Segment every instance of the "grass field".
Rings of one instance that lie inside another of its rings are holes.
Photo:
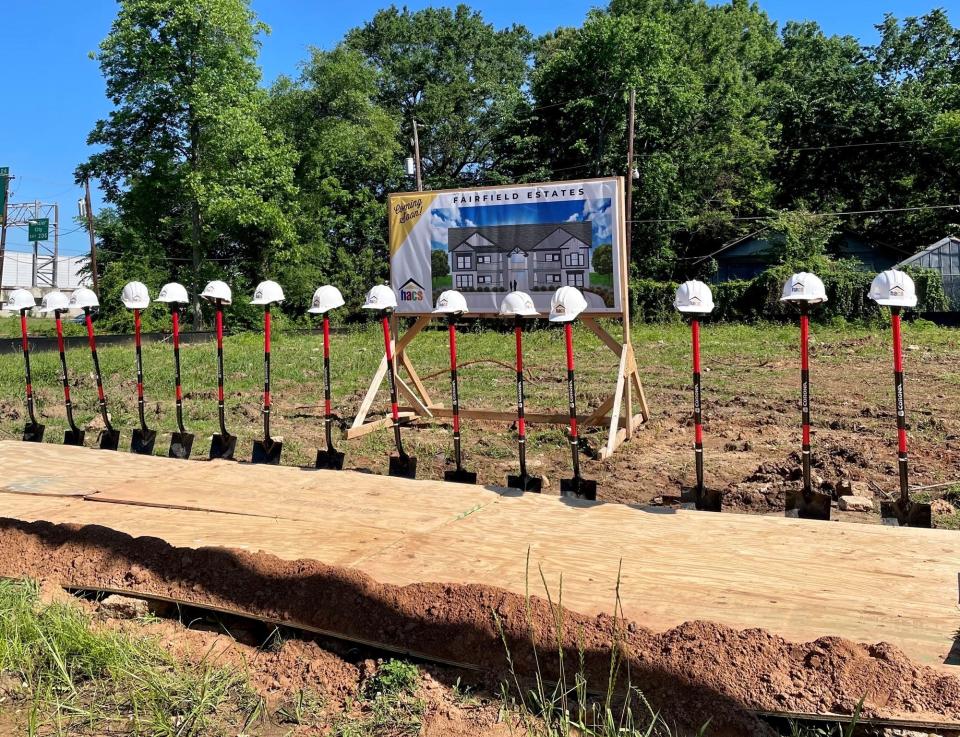
[[[798,331],[794,325],[707,324],[702,329],[704,405],[708,477],[721,486],[740,484],[764,462],[785,463],[799,445]],[[892,413],[892,364],[887,326],[813,325],[811,347],[814,448],[834,456],[860,454],[847,464],[853,478],[895,489],[895,425]],[[651,409],[651,421],[609,461],[587,461],[585,473],[599,479],[603,498],[643,502],[689,483],[692,471],[689,327],[679,324],[634,326],[633,343]],[[914,484],[960,480],[960,419],[952,409],[960,406],[960,332],[921,322],[905,324],[907,400]],[[273,350],[273,434],[284,437],[283,463],[309,465],[322,438],[322,342],[318,335],[287,332],[278,318]],[[465,325],[459,336],[461,406],[514,410],[513,335],[475,322]],[[248,460],[252,441],[261,433],[262,338],[254,332],[226,338],[227,429],[239,436],[238,458]],[[366,325],[333,335],[332,373],[335,410],[345,422],[351,421],[383,352],[378,325]],[[566,412],[564,349],[561,331],[539,323],[525,334],[527,411]],[[211,343],[182,346],[186,424],[196,435],[195,456],[204,457],[217,426],[215,345]],[[516,442],[508,423],[462,423],[466,464],[479,472],[483,483],[500,483],[515,463]],[[583,416],[599,405],[615,385],[616,358],[593,334],[578,327],[575,331],[579,411]],[[103,347],[100,352],[112,422],[124,431],[123,448],[136,421],[134,353],[132,347]],[[148,423],[166,434],[174,429],[172,350],[168,343],[144,346]],[[449,406],[447,335],[441,328],[424,331],[407,350],[435,402]],[[64,420],[57,353],[33,352],[34,385],[48,442],[60,442]],[[25,416],[22,359],[12,353],[0,359],[0,437],[18,437]],[[452,451],[448,424],[423,423],[404,432],[409,450],[419,456],[423,477],[440,477]],[[533,468],[553,479],[568,474],[569,460],[563,426],[532,426],[528,451]],[[99,425],[90,351],[75,348],[68,354],[77,421],[95,430]],[[353,441],[340,440],[349,467],[384,472],[393,441],[390,432],[378,431]],[[605,441],[604,427],[585,431],[594,451]],[[381,415],[389,406],[384,382],[372,413]],[[156,452],[165,454],[168,440],[161,435]]]

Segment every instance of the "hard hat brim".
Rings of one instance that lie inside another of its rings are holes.
[[[796,296],[782,296],[780,299],[781,302],[805,302],[811,304],[816,304],[828,302],[827,296],[813,298],[809,298]]]
[[[684,306],[674,305],[679,312],[687,314],[708,314],[712,312],[714,308],[714,305],[704,306]]]
[[[915,297],[911,299],[883,298],[875,298],[874,301],[881,306],[914,308],[918,303],[918,299]]]

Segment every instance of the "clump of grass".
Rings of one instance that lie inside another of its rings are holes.
[[[31,700],[26,725],[27,733],[82,734],[124,733],[189,736],[208,734],[227,722],[243,719],[243,714],[256,708],[256,699],[242,675],[205,664],[190,669],[174,662],[153,640],[96,627],[87,613],[68,603],[42,604],[34,582],[18,580],[0,580],[0,671],[16,677],[23,685],[17,696]]]
[[[332,737],[378,737],[382,735],[394,737],[412,737],[420,733],[426,704],[417,694],[421,675],[417,666],[406,661],[392,659],[381,664],[376,673],[365,681],[362,691],[363,699],[354,705],[349,705],[344,714],[333,723]]]

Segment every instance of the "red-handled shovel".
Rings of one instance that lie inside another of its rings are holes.
[[[271,397],[270,386],[271,329],[271,311],[270,304],[264,304],[264,384],[262,413],[263,417],[263,439],[254,441],[252,453],[252,462],[256,463],[276,465],[280,462],[282,447],[282,441],[272,438],[270,432]]]
[[[518,449],[519,453],[519,475],[507,475],[507,487],[538,493],[542,491],[542,478],[528,475],[526,460],[526,448],[525,395],[524,386],[522,340],[522,320],[521,316],[516,316],[514,326],[516,350],[516,378]]]
[[[932,509],[930,504],[912,501],[909,495],[907,435],[905,412],[903,362],[901,331],[901,308],[893,306],[891,310],[892,333],[894,354],[894,377],[898,438],[898,458],[900,493],[899,499],[893,502],[881,501],[881,516],[886,524],[894,524],[906,526],[928,528],[932,527]]]
[[[802,469],[803,483],[802,492],[798,493],[794,490],[788,491],[786,497],[786,511],[797,511],[797,516],[804,519],[829,520],[831,511],[831,495],[813,490],[811,478],[811,457],[809,357],[808,351],[809,335],[809,308],[807,302],[800,302],[801,348],[801,399],[802,421]]]
[[[134,309],[135,341],[135,347],[137,382],[137,404],[140,427],[133,430],[131,442],[131,452],[139,454],[152,455],[157,435],[156,431],[149,428],[146,423],[145,416],[144,382],[143,373],[141,337],[141,309]]]
[[[570,322],[564,322],[568,384],[568,396],[570,425],[569,430],[569,440],[572,457],[573,477],[569,479],[561,479],[560,484],[561,495],[580,499],[595,500],[597,493],[597,481],[582,478],[580,470],[578,424],[576,404],[576,392],[572,326]]]
[[[477,474],[464,469],[462,465],[460,423],[457,360],[456,335],[456,315],[451,313],[448,317],[448,336],[450,360],[450,371],[453,433],[455,464],[455,469],[444,471],[444,481],[467,484],[477,484]]]
[[[383,311],[381,319],[384,339],[388,378],[390,387],[392,421],[397,455],[390,455],[388,475],[398,477],[415,478],[416,474],[417,459],[408,455],[403,448],[401,438],[399,410],[396,384],[394,360],[389,315],[389,311]]]
[[[720,512],[722,507],[722,496],[720,492],[713,489],[708,490],[704,488],[703,437],[701,403],[701,366],[700,343],[700,322],[695,316],[691,320],[691,327],[693,358],[693,414],[695,430],[695,458],[696,474],[695,505],[697,510]]]
[[[65,346],[61,315],[64,310],[56,309],[54,311],[60,363],[61,363],[61,374],[68,428],[64,434],[64,445],[83,446],[84,442],[85,431],[77,426],[74,419],[71,398],[69,376],[65,352]]]
[[[183,417],[183,394],[181,382],[180,351],[180,332],[179,309],[177,303],[171,303],[171,308],[175,378],[175,393],[177,430],[171,434],[171,441],[167,457],[183,459],[190,459],[194,437],[193,433],[188,433],[185,429]]]
[[[84,306],[84,311],[89,345],[94,367],[97,386],[99,410],[104,423],[105,427],[100,433],[98,442],[100,449],[111,450],[118,450],[120,434],[111,424],[109,417],[105,392],[103,388],[102,377],[96,345],[95,333],[91,308]]]
[[[329,319],[328,315],[324,313],[323,318],[324,393],[324,425],[326,445],[326,449],[318,449],[315,464],[316,468],[321,469],[342,470],[345,458],[345,453],[336,449],[333,444],[332,428],[334,417],[332,410],[330,366],[330,340]]]
[[[232,460],[236,449],[237,437],[227,431],[225,423],[223,339],[223,301],[215,298],[216,314],[218,403],[218,417],[220,433],[212,436],[209,458]]]
[[[26,315],[27,309],[20,309],[23,354],[25,367],[26,397],[29,421],[24,428],[22,436],[22,441],[33,442],[42,442],[45,426],[39,423],[35,417],[34,398],[32,384],[31,370]]]

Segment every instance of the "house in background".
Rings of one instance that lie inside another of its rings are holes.
[[[589,286],[590,252],[592,241],[592,224],[588,221],[548,224],[532,224],[453,228],[448,229],[448,248],[453,286],[457,289],[531,290],[539,287],[552,288],[569,285],[581,288]]]
[[[760,232],[733,242],[710,255],[717,261],[718,269],[713,281],[720,282],[751,279],[776,263],[774,254],[777,238],[782,238],[781,234],[764,234]],[[910,252],[890,246],[870,242],[855,234],[845,232],[839,234],[828,247],[828,252],[832,257],[857,260],[864,271],[877,272],[890,268]]]
[[[960,238],[953,236],[947,236],[925,249],[896,264],[898,268],[909,266],[933,269],[939,271],[942,277],[944,289],[954,311],[960,311]]]

